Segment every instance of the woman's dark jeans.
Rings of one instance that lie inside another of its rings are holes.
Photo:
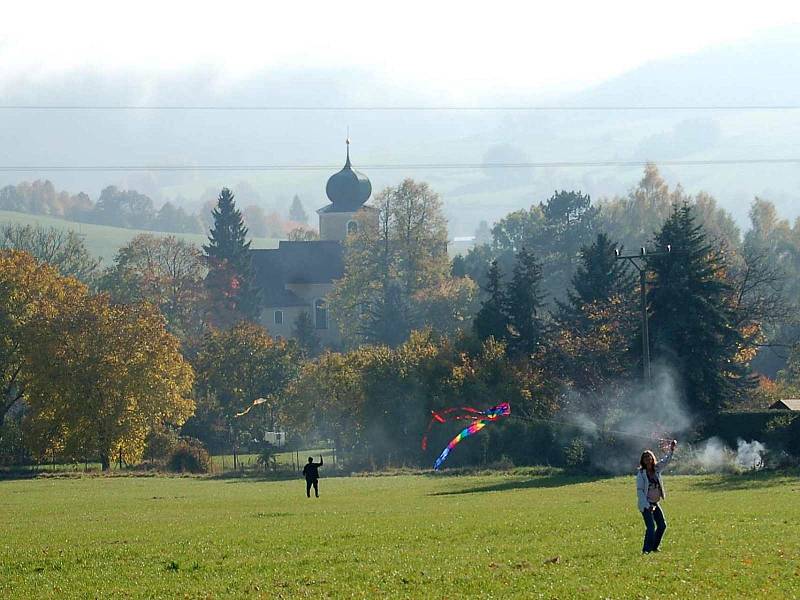
[[[647,509],[643,510],[642,514],[645,522],[646,530],[643,547],[643,553],[647,553],[653,551],[657,551],[667,526],[661,506],[656,505],[653,511]]]

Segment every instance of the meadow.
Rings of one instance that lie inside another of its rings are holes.
[[[320,481],[321,498],[306,499],[302,480],[270,481],[256,478],[75,476],[0,481],[0,598],[216,598],[220,597],[439,598],[474,597],[499,598],[788,598],[800,596],[800,482],[795,476],[759,473],[750,475],[669,477],[665,511],[670,525],[660,554],[641,555],[642,518],[636,512],[633,477],[595,479],[541,469],[455,476],[426,474],[362,477],[329,477]]]
[[[199,245],[209,242],[206,234],[174,233],[148,231],[69,221],[55,217],[0,210],[0,224],[39,225],[43,227],[53,227],[60,230],[73,230],[81,235],[90,254],[96,258],[103,259],[103,264],[108,265],[112,263],[118,249],[129,242],[134,236],[145,233],[161,237],[166,236],[172,236]],[[251,248],[275,248],[279,244],[275,238],[252,238]]]

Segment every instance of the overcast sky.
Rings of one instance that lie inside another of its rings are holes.
[[[649,2],[578,2],[567,0],[552,2],[455,2],[406,0],[391,2],[197,2],[161,1],[113,2],[104,1],[44,2],[34,0],[4,4],[0,28],[0,76],[24,73],[46,77],[49,73],[88,68],[110,69],[179,70],[188,67],[213,67],[235,79],[267,67],[360,67],[375,71],[391,83],[419,86],[451,100],[474,98],[477,91],[546,93],[577,89],[626,71],[648,61],[692,52],[710,46],[746,39],[768,29],[800,22],[800,13],[795,2],[764,1],[744,3],[693,1]]]

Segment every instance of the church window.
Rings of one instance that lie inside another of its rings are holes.
[[[327,307],[325,301],[321,299],[317,299],[314,304],[315,312],[315,328],[323,330],[328,329],[328,320]]]
[[[349,235],[357,233],[358,229],[358,222],[352,220],[347,222],[347,234]]]
[[[274,324],[283,324],[283,311],[281,310],[275,310],[274,313]]]

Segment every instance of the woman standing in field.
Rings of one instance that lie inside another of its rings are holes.
[[[639,469],[637,473],[637,486],[638,508],[644,519],[646,528],[642,553],[657,552],[662,538],[666,529],[666,523],[663,512],[659,504],[660,500],[666,497],[661,475],[661,471],[672,458],[677,441],[673,440],[670,444],[668,452],[658,463],[654,454],[651,450],[645,450],[641,456]]]

